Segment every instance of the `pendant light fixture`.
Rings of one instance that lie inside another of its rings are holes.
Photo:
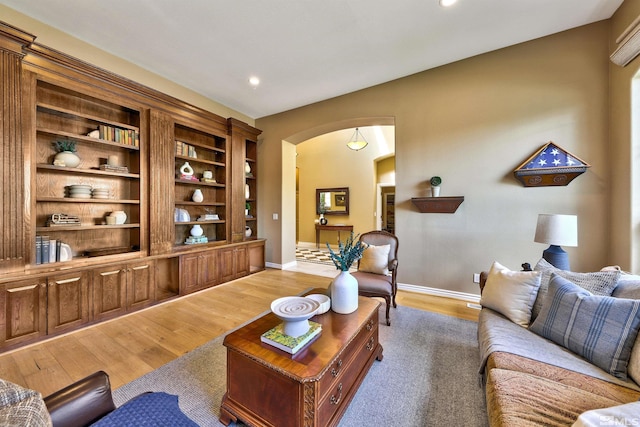
[[[359,129],[357,127],[353,135],[347,143],[347,147],[352,150],[357,151],[364,149],[368,144],[368,143],[365,139],[361,133],[359,133]]]

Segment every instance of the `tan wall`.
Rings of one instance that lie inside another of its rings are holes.
[[[609,171],[608,162],[608,54],[609,22],[604,21],[483,55],[323,102],[256,120],[256,126],[263,130],[260,154],[262,187],[259,200],[267,202],[267,211],[295,212],[295,207],[283,203],[283,193],[295,190],[295,183],[282,183],[280,167],[295,167],[295,161],[282,153],[283,141],[298,142],[298,135],[320,128],[328,123],[361,121],[368,117],[394,117],[396,129],[396,228],[400,243],[399,282],[470,293],[478,293],[471,274],[488,269],[494,259],[516,270],[522,262],[536,263],[545,247],[533,242],[537,213],[563,213],[579,215],[579,248],[568,248],[574,270],[596,270],[608,262]],[[524,188],[513,177],[512,170],[547,141],[553,141],[591,164],[590,170],[566,187]],[[426,181],[434,174],[443,177],[442,195],[462,195],[466,198],[456,214],[419,214],[410,201],[411,197],[427,195]],[[260,226],[262,237],[269,238],[267,262],[286,264],[294,259],[293,245],[281,238],[293,224],[275,222],[263,217]]]
[[[360,151],[352,151],[346,147],[346,143],[352,136],[354,130],[348,129],[324,134],[296,145],[300,189],[299,198],[300,220],[299,239],[302,244],[315,243],[316,202],[316,188],[349,187],[350,199],[349,215],[326,215],[329,224],[349,224],[354,226],[354,233],[358,234],[375,229],[375,223],[376,159],[393,153],[393,127],[377,127],[378,132],[372,128],[360,128],[369,144],[366,148]],[[322,231],[320,237],[321,248],[328,242],[333,245],[337,244],[337,232]],[[341,238],[345,237],[342,233]]]
[[[610,62],[610,127],[610,154],[612,167],[610,184],[611,200],[611,230],[612,242],[610,262],[617,264],[637,273],[640,269],[640,185],[640,138],[638,124],[632,127],[632,113],[631,102],[632,82],[640,67],[640,59],[637,58],[624,68]],[[611,19],[610,53],[614,51],[617,46],[615,42],[618,37],[634,20],[640,13],[640,3],[636,0],[626,0]],[[640,110],[635,110],[636,122],[640,121]]]
[[[0,20],[36,36],[36,42],[46,46],[60,51],[89,63],[137,82],[226,118],[233,117],[243,121],[253,126],[253,119],[199,94],[125,60],[95,47],[54,28],[3,5],[0,5]]]

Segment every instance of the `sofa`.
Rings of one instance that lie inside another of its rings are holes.
[[[0,426],[61,427],[108,426],[165,425],[175,427],[198,427],[195,423],[182,413],[178,405],[178,397],[161,392],[147,392],[135,397],[116,408],[112,397],[109,376],[103,371],[98,371],[44,398],[40,393],[0,379]]]
[[[481,273],[481,309],[478,326],[478,338],[480,358],[480,371],[485,389],[489,426],[567,426],[640,425],[640,342],[638,331],[640,327],[640,276],[627,274],[612,266],[589,274],[559,270],[541,258],[533,270],[523,263],[524,270],[514,271],[495,261],[489,271]]]

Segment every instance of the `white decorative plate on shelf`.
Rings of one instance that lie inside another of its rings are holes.
[[[284,325],[284,333],[289,336],[296,337],[303,335],[309,330],[309,326],[308,319],[315,315],[321,304],[312,299],[303,297],[283,297],[273,301],[271,305],[272,312],[282,320]]]

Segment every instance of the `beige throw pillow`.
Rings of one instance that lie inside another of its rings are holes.
[[[364,251],[360,261],[358,271],[367,272],[378,274],[383,274],[385,275],[389,273],[388,266],[389,258],[390,245],[383,245],[379,246],[369,245]]]
[[[512,271],[498,262],[494,262],[488,274],[487,280],[481,296],[480,304],[484,307],[489,308],[500,313],[513,322],[524,327],[528,327],[531,319],[531,313],[540,285],[541,273],[536,271]]]

